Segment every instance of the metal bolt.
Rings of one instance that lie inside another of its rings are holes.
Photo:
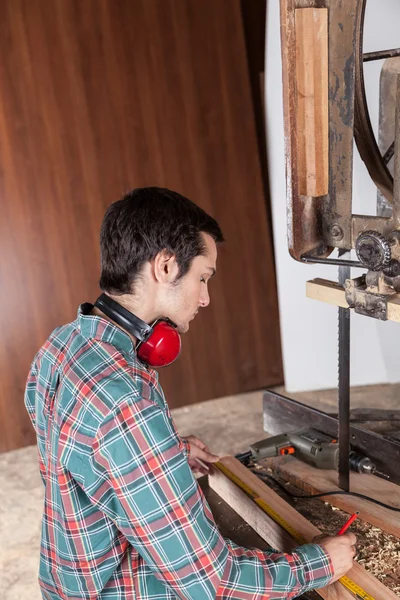
[[[398,277],[400,274],[400,263],[398,260],[392,259],[387,266],[383,270],[384,274],[390,277]]]
[[[341,240],[343,237],[343,232],[341,228],[338,224],[334,224],[331,228],[331,236],[337,240]]]
[[[387,238],[390,245],[393,246],[400,243],[400,231],[396,230],[395,230],[389,234],[388,238]]]

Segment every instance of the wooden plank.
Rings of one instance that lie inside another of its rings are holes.
[[[288,248],[292,257],[299,261],[303,254],[320,245],[321,239],[321,230],[320,225],[322,218],[321,202],[312,197],[303,196],[299,193],[297,123],[296,60],[295,5],[295,0],[280,0],[281,36],[283,104],[286,176],[287,222]],[[302,7],[312,6],[313,0],[302,0]],[[303,223],[307,223],[306,228]]]
[[[262,550],[268,548],[268,543],[256,533],[255,529],[247,522],[219,495],[209,486],[208,475],[199,478],[197,482],[202,491],[211,510],[218,529],[222,536],[229,539],[238,545],[243,546],[247,548],[256,547]]]
[[[348,308],[348,304],[346,300],[344,288],[334,282],[320,278],[316,278],[306,282],[306,293],[307,297],[313,299],[325,302],[339,307]],[[388,301],[387,312],[387,316],[388,320],[393,321],[400,322],[400,294],[393,294]]]
[[[348,225],[351,218],[353,133],[355,23],[361,8],[360,0],[349,0],[338,2],[319,2],[320,10],[329,10],[328,27],[329,49],[328,82],[329,112],[328,154],[329,192],[324,196],[317,197],[304,195],[299,191],[298,136],[299,131],[297,101],[296,35],[295,10],[315,9],[316,0],[280,0],[283,98],[286,177],[288,232],[288,245],[291,256],[300,261],[302,255],[318,247],[323,243],[327,248],[324,256],[329,256],[331,247],[339,242],[331,236],[332,218],[341,228],[345,234],[339,244],[344,247],[351,247],[351,229]]]
[[[400,294],[396,294],[388,303],[388,320],[400,322]]]
[[[209,477],[209,485],[230,507],[234,509],[247,524],[255,530],[260,537],[268,543],[270,547],[278,549],[280,551],[289,552],[299,545],[297,542],[256,504],[234,483],[220,471],[215,468],[215,473]]]
[[[328,193],[328,44],[328,10],[324,8],[297,8],[295,12],[297,107],[297,134],[299,193],[306,196],[321,196]]]
[[[320,278],[316,278],[306,282],[306,296],[309,298],[321,301],[340,307],[345,308],[349,307],[345,297],[345,293],[344,288],[337,283]]]
[[[281,476],[309,494],[315,494],[330,491],[339,491],[340,489],[337,485],[337,472],[333,470],[327,470],[317,469],[292,457],[286,461],[276,460],[273,468]],[[325,501],[349,513],[354,513],[357,509],[360,513],[360,518],[381,529],[400,538],[400,512],[395,512],[357,497],[342,495],[323,497]],[[370,475],[351,472],[350,477],[350,487],[351,491],[369,496],[396,508],[400,508],[400,487],[392,482]]]
[[[222,463],[232,472],[255,491],[258,495],[262,499],[283,518],[301,535],[310,543],[315,536],[320,534],[318,528],[313,525],[252,473],[234,457],[228,456],[221,459]],[[355,562],[353,567],[348,573],[348,577],[362,588],[376,600],[396,600],[397,596]],[[354,600],[354,597],[341,583],[337,582],[317,592],[326,600]],[[209,477],[210,486],[218,493],[218,488],[223,493],[225,476],[217,472]],[[248,514],[248,508],[243,509],[251,500],[246,497],[241,497],[239,502],[233,507],[239,515]],[[262,536],[262,530],[256,529],[258,521],[254,520],[254,529]],[[275,541],[276,546],[276,537],[272,537]]]

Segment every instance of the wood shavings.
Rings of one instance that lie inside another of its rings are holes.
[[[400,597],[400,540],[394,536],[386,533],[379,528],[357,519],[349,529],[357,536],[357,562]],[[294,504],[297,510],[324,533],[331,535],[335,535],[348,518],[348,514],[341,510],[317,499],[296,500]]]
[[[384,532],[380,529],[358,518],[351,526],[349,530],[357,535],[357,562],[380,581],[400,598],[400,539]],[[349,515],[340,509],[332,506],[327,502],[319,499],[291,499],[271,480],[266,481],[274,490],[288,501],[305,517],[327,535],[336,535],[339,530],[348,519]],[[304,493],[291,484],[286,484],[289,491],[300,495]]]

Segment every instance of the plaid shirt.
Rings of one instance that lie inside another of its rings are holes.
[[[35,357],[27,382],[25,403],[36,431],[41,473],[45,488],[39,580],[44,599],[164,600],[177,598],[198,600],[230,598],[252,600],[294,598],[308,589],[325,586],[332,578],[332,564],[320,545],[308,544],[289,554],[242,548],[223,538],[218,531],[209,508],[188,465],[188,446],[177,433],[155,371],[149,369],[138,360],[130,336],[107,320],[90,315],[92,304],[81,305],[75,321],[54,331]]]

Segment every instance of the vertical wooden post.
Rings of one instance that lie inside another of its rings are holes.
[[[297,135],[299,194],[307,196],[321,196],[328,193],[328,125],[329,121],[328,106],[328,10],[323,8],[301,8],[295,10],[296,52],[297,108]]]

